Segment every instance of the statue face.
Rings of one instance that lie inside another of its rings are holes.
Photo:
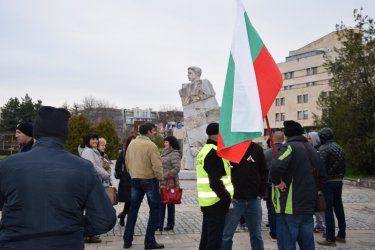
[[[199,79],[199,77],[193,70],[189,69],[188,72],[188,77],[189,81],[193,82],[194,81],[198,79]]]

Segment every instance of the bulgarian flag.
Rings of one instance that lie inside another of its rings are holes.
[[[264,131],[263,122],[282,85],[283,81],[281,74],[276,64],[250,21],[243,4],[241,0],[237,0],[237,14],[234,33],[232,40],[231,49],[224,90],[220,118],[220,124],[217,154],[221,157],[237,163],[241,160],[251,142],[252,139],[262,136]]]

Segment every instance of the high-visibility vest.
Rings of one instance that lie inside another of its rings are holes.
[[[204,169],[204,162],[205,158],[209,152],[213,149],[217,150],[217,146],[213,144],[206,144],[197,155],[196,169],[197,179],[198,202],[201,207],[211,206],[220,201],[220,199],[213,190],[209,187],[209,180],[207,172]],[[222,159],[224,166],[226,174],[221,179],[226,189],[230,194],[232,199],[234,192],[234,188],[231,181],[230,168],[230,163],[227,159]]]

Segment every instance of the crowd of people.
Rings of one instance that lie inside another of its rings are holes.
[[[342,188],[345,171],[345,158],[344,151],[333,139],[333,131],[327,127],[317,132],[310,132],[305,138],[303,127],[297,122],[291,120],[284,122],[284,132],[278,131],[273,134],[274,146],[264,151],[258,144],[251,142],[239,163],[229,162],[216,154],[219,129],[218,123],[209,124],[206,131],[209,139],[197,157],[197,181],[198,201],[203,213],[202,232],[199,249],[232,249],[233,236],[242,216],[249,230],[251,249],[265,249],[261,233],[262,211],[260,204],[261,200],[265,199],[267,203],[269,232],[271,239],[277,240],[278,249],[296,249],[297,243],[301,249],[315,249],[314,232],[323,231],[322,240],[317,241],[318,245],[329,246],[335,246],[335,241],[346,242],[346,231],[345,217],[342,200]],[[339,230],[335,236],[335,226],[334,213],[337,217]],[[313,218],[315,212],[316,222],[315,228]]]
[[[20,153],[0,161],[0,190],[2,201],[2,226],[0,230],[0,249],[84,249],[84,243],[101,243],[100,235],[112,229],[116,222],[116,213],[105,189],[112,186],[111,175],[118,179],[118,201],[124,203],[122,211],[117,215],[120,226],[125,226],[123,248],[131,248],[139,210],[145,195],[150,209],[144,244],[146,249],[160,249],[165,247],[156,241],[155,231],[172,231],[175,226],[175,205],[161,203],[160,188],[176,188],[180,186],[179,175],[182,157],[178,140],[173,136],[164,137],[164,148],[161,153],[152,140],[156,133],[155,124],[145,123],[139,127],[139,135],[127,137],[112,174],[111,161],[106,154],[106,139],[94,133],[87,134],[77,148],[79,157],[64,151],[63,145],[68,136],[68,121],[71,114],[64,109],[45,106],[39,110],[34,123],[19,123],[16,128],[16,138],[20,145]],[[301,125],[294,121],[284,121],[284,130],[273,133],[273,147],[269,141],[267,150],[252,141],[238,164],[217,156],[217,146],[219,131],[219,123],[210,123],[206,129],[208,140],[197,156],[196,169],[198,202],[203,215],[201,236],[199,249],[225,250],[232,248],[234,234],[239,224],[248,227],[251,249],[265,249],[261,231],[262,219],[262,200],[266,201],[270,239],[277,241],[278,249],[296,249],[296,243],[302,249],[315,249],[314,232],[322,232],[322,239],[316,242],[321,245],[334,246],[336,241],[345,242],[345,215],[342,200],[342,182],[345,172],[345,156],[343,150],[333,139],[333,131],[327,128],[305,135]],[[324,210],[319,205],[318,197],[324,197]],[[340,228],[335,236],[335,214]],[[314,226],[313,214],[316,218]]]

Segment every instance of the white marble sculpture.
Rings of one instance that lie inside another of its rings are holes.
[[[219,122],[220,109],[215,97],[215,92],[210,82],[206,79],[200,79],[202,71],[199,67],[188,67],[188,78],[191,83],[182,84],[182,88],[179,91],[183,107],[185,132],[183,142],[183,146],[182,169],[195,170],[196,156],[206,142],[207,139],[206,130],[207,125],[212,122]]]

